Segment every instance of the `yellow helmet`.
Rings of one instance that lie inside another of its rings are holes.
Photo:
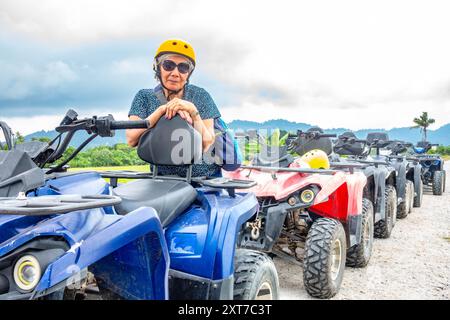
[[[323,151],[318,149],[314,149],[304,154],[300,159],[305,162],[309,164],[309,166],[313,169],[329,169],[330,167],[330,163],[327,154]]]
[[[188,58],[193,62],[194,66],[195,66],[196,61],[195,60],[195,53],[193,47],[187,42],[183,40],[179,39],[168,39],[161,44],[157,50],[155,55],[155,59],[159,56],[166,53],[174,53],[182,55]]]

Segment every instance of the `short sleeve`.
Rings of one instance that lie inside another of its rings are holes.
[[[198,101],[195,103],[198,110],[201,118],[204,119],[213,119],[221,117],[221,115],[214,101],[210,95],[206,90],[203,89],[202,88],[198,97]]]
[[[134,115],[140,117],[141,119],[145,119],[148,115],[147,113],[146,103],[146,99],[143,93],[145,93],[141,89],[135,96],[132,103],[128,116]]]

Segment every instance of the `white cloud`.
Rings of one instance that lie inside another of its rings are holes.
[[[79,78],[76,72],[68,65],[61,61],[52,61],[42,66],[36,66],[25,63],[16,63],[0,60],[0,70],[2,70],[2,75],[0,78],[0,99],[11,100],[18,100],[30,97],[37,92],[37,89],[49,91],[60,88],[67,84],[75,81]]]
[[[222,106],[222,113],[229,118],[248,118],[256,121],[281,117],[304,122],[313,122],[323,126],[372,127],[408,126],[421,111],[427,111],[437,120],[436,126],[450,122],[450,44],[447,40],[450,26],[448,1],[294,1],[290,0],[268,1],[252,1],[230,0],[225,2],[209,1],[150,1],[146,0],[124,1],[44,1],[3,0],[0,12],[0,25],[10,30],[19,31],[41,40],[73,46],[83,43],[134,38],[159,41],[167,37],[177,36],[191,41],[196,46],[200,71],[238,92],[237,100],[227,106]],[[138,73],[146,63],[140,58],[131,58],[113,63],[118,73]],[[20,97],[27,94],[26,90],[20,87],[10,91]]]
[[[151,72],[152,64],[151,58],[147,57],[133,57],[135,58],[124,59],[117,61],[112,62],[111,72],[123,75],[132,74],[142,74],[147,75]]]

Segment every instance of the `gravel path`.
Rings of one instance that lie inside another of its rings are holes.
[[[340,292],[332,299],[450,299],[450,163],[446,163],[447,177],[447,190],[443,196],[433,196],[431,190],[425,189],[422,208],[414,208],[412,213],[402,220],[398,220],[389,239],[375,239],[372,257],[368,267],[360,269],[346,268],[342,285]],[[280,299],[312,299],[303,288],[302,268],[280,259],[275,258],[275,262],[279,274],[281,291]]]

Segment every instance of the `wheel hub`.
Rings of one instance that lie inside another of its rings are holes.
[[[342,260],[341,262],[342,246],[340,239],[336,239],[333,244],[331,260],[331,276],[333,281],[337,279],[339,272],[341,268]]]
[[[263,282],[265,283],[262,283],[257,292],[256,299],[254,300],[273,300],[273,296],[272,289],[271,285],[267,282]]]

